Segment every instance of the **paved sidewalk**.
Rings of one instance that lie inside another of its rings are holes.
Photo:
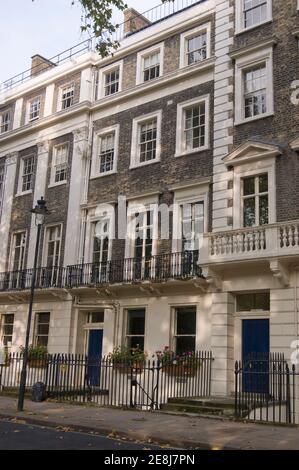
[[[171,445],[172,447],[187,448],[201,448],[206,449],[217,448],[222,449],[299,450],[299,427],[274,426],[259,424],[240,423],[218,419],[212,419],[193,416],[181,416],[156,412],[144,412],[87,406],[80,406],[49,402],[35,403],[28,400],[25,403],[25,411],[21,413],[16,412],[17,401],[13,398],[0,397],[0,417],[13,418],[24,420],[29,423],[92,432],[113,437],[123,437],[127,439]]]

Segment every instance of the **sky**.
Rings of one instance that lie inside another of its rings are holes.
[[[38,54],[50,58],[80,42],[84,39],[80,30],[82,11],[79,5],[71,6],[72,0],[26,0],[0,0],[0,82],[9,78],[30,68],[31,56]],[[160,0],[127,0],[128,6],[143,12],[161,3]],[[121,22],[122,14],[116,12],[115,17],[116,21]]]

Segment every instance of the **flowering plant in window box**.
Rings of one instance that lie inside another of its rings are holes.
[[[172,376],[182,377],[187,376],[195,376],[200,365],[200,360],[196,353],[192,351],[186,352],[180,355],[176,354],[166,345],[163,351],[157,351],[156,354],[159,362],[162,367],[162,371]]]
[[[111,362],[113,366],[113,368],[117,369],[121,372],[126,373],[131,373],[132,370],[135,373],[142,372],[144,367],[144,363],[147,357],[147,353],[138,347],[132,349],[124,346],[119,346],[114,348],[113,352],[109,353],[108,358]]]
[[[43,368],[47,366],[48,362],[47,358],[48,352],[46,347],[44,346],[36,346],[30,345],[28,349],[28,366],[32,368]],[[22,346],[20,347],[20,351],[23,355],[26,349]]]

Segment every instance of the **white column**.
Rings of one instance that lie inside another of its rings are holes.
[[[217,231],[228,230],[232,228],[227,222],[232,219],[233,208],[228,206],[228,199],[232,199],[232,190],[229,186],[229,180],[232,179],[232,172],[228,172],[222,160],[223,157],[228,154],[233,143],[232,128],[233,130],[233,77],[234,73],[231,59],[229,55],[230,47],[233,43],[233,32],[234,26],[232,18],[234,11],[234,7],[230,5],[230,0],[216,0],[215,37],[215,54],[216,58],[215,67],[214,90],[215,95],[214,102],[214,153],[213,176],[213,231]]]
[[[0,214],[0,272],[4,272],[6,268],[6,264],[8,253],[7,254],[9,237],[9,232],[11,220],[12,206],[13,202],[15,181],[16,173],[16,169],[18,153],[12,153],[6,157],[5,168],[5,176],[4,189],[2,210]]]
[[[51,84],[47,86],[46,91],[45,99],[44,112],[44,117],[51,115],[53,112],[53,106],[55,85]]]
[[[84,127],[73,131],[74,141],[71,173],[68,210],[66,232],[65,247],[64,264],[65,266],[75,264],[78,262],[79,253],[80,237],[81,210],[80,206],[84,189],[84,170],[88,153],[88,127]]]
[[[23,98],[21,98],[16,101],[15,106],[14,116],[13,123],[13,129],[16,129],[20,127],[21,126],[21,122],[23,106]]]
[[[234,319],[233,315],[234,307],[234,300],[231,294],[227,293],[212,293],[212,316],[211,339],[211,346],[214,360],[212,364],[212,377],[211,392],[213,396],[229,396],[234,389]]]
[[[33,201],[33,206],[35,206],[37,201],[41,198],[45,196],[45,192],[47,179],[47,174],[49,151],[49,141],[44,141],[37,144],[38,150],[37,154],[36,173],[34,194]],[[29,269],[33,267],[37,232],[37,228],[35,224],[35,217],[36,216],[32,215],[29,241],[28,252],[27,268]]]

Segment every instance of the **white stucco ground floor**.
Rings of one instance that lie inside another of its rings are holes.
[[[166,347],[180,353],[186,350],[212,351],[213,359],[211,390],[213,396],[231,395],[234,390],[234,372],[235,362],[251,352],[261,353],[272,352],[283,353],[288,361],[295,359],[298,346],[298,324],[299,274],[291,266],[286,277],[269,269],[269,264],[261,262],[244,267],[229,265],[216,271],[210,270],[206,279],[197,279],[185,281],[170,281],[159,284],[148,283],[85,288],[36,291],[30,343],[46,345],[49,353],[96,354],[107,355],[120,345],[143,348],[150,358]],[[0,293],[1,335],[1,345],[13,352],[18,352],[24,343],[29,294],[25,292]]]

